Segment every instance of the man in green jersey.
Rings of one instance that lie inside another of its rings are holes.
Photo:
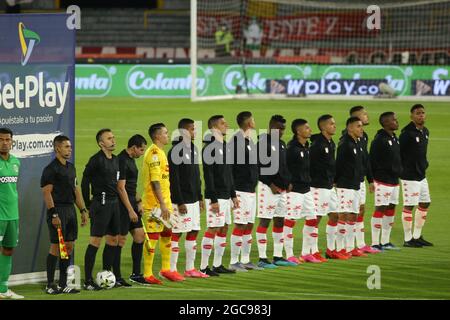
[[[18,240],[19,216],[18,211],[18,201],[17,182],[19,173],[20,163],[18,159],[9,153],[12,147],[12,140],[13,134],[11,130],[7,128],[0,128],[0,299],[23,299],[24,297],[15,293],[8,288],[8,281],[12,267],[12,256],[14,248],[18,245]]]

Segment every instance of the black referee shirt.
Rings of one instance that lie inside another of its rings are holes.
[[[125,187],[128,197],[134,199],[136,198],[137,190],[138,171],[134,158],[130,157],[125,148],[118,156],[119,161],[119,165],[120,175],[119,180],[126,180]]]
[[[101,150],[91,157],[88,162],[83,173],[82,183],[81,185],[83,197],[87,208],[89,208],[91,202],[90,195],[90,191],[95,199],[101,201],[102,203],[106,200],[114,200],[118,198],[117,183],[120,176],[119,161],[117,156],[113,155],[111,159],[107,158],[104,152]],[[92,187],[91,191],[90,186]]]
[[[71,163],[67,161],[65,165],[60,162],[56,157],[52,162],[45,167],[42,173],[41,180],[41,186],[42,188],[48,185],[53,185],[53,190],[51,194],[54,202],[55,206],[68,206],[73,205],[75,201],[76,175],[76,171],[75,166]]]

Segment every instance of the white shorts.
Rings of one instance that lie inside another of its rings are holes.
[[[360,206],[360,191],[358,190],[343,188],[336,188],[337,196],[338,200],[338,204],[336,212],[341,213],[351,213],[358,214]]]
[[[236,195],[239,202],[239,208],[233,210],[233,216],[235,224],[250,224],[248,223],[254,224],[256,215],[256,193],[250,193],[246,192],[236,191]]]
[[[178,210],[178,205],[173,203],[173,213],[177,218],[177,222],[173,224],[172,231],[174,233],[185,233],[193,231],[200,231],[200,203],[198,202],[193,203],[185,204],[187,208],[187,214],[180,214]]]
[[[365,205],[366,203],[366,185],[364,181],[360,183],[359,195],[360,195],[359,199],[360,201],[360,205]]]
[[[314,207],[314,211],[315,215],[320,216],[324,216],[332,212],[336,212],[337,206],[337,199],[336,192],[334,188],[330,189],[321,188],[317,188],[311,187],[311,191],[313,196]]]
[[[287,195],[287,212],[286,219],[290,219],[294,220],[299,219],[310,216],[313,217],[315,216],[314,207],[313,197],[311,192],[304,193],[288,192]]]
[[[389,204],[393,204],[397,205],[399,202],[399,185],[394,185],[386,184],[382,182],[374,181],[375,193],[375,206],[388,206]]]
[[[403,196],[403,206],[416,206],[420,203],[430,203],[431,201],[428,183],[426,178],[420,181],[401,180]]]
[[[279,194],[273,194],[270,187],[266,185],[261,182],[258,182],[258,218],[272,219],[274,217],[285,217],[287,212],[286,202],[287,199],[285,190]]]
[[[226,223],[227,225],[231,224],[231,199],[218,199],[219,207],[219,213],[216,213],[211,210],[211,199],[205,199],[205,203],[207,215],[207,227],[210,228],[224,227]]]

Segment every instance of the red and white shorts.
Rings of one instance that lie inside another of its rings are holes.
[[[288,192],[287,195],[287,212],[286,219],[290,219],[294,220],[299,219],[310,216],[313,217],[315,216],[314,207],[313,197],[311,192],[304,193]]]
[[[335,212],[337,208],[337,197],[336,192],[334,188],[329,189],[321,188],[317,188],[311,187],[312,196],[313,196],[314,207],[314,211],[315,215],[320,216],[324,216],[332,212]]]
[[[286,205],[287,199],[286,192],[284,191],[278,194],[273,194],[271,188],[261,182],[258,182],[258,218],[272,219],[274,217],[285,217],[287,209]]]
[[[336,212],[341,213],[353,213],[358,214],[360,206],[360,191],[358,190],[343,188],[336,188],[338,203]]]
[[[399,185],[396,185],[388,184],[374,180],[375,194],[375,206],[388,206],[389,204],[393,204],[397,205],[399,202]]]
[[[227,225],[231,224],[231,199],[218,199],[219,207],[219,213],[216,213],[211,210],[211,199],[205,199],[205,203],[207,216],[207,227],[210,228],[224,227],[226,223]]]
[[[256,215],[256,193],[250,193],[246,192],[236,191],[236,195],[239,202],[239,208],[233,210],[233,216],[235,224],[250,224],[248,223],[254,224]]]
[[[403,206],[416,206],[420,203],[430,203],[431,201],[428,183],[426,178],[420,181],[401,180],[403,196]]]
[[[178,210],[178,204],[173,204],[173,213],[176,217],[176,223],[173,224],[172,231],[174,233],[184,233],[194,231],[200,231],[200,202],[191,203],[185,204],[187,209],[187,214],[181,214]]]

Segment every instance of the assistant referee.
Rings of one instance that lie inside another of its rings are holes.
[[[51,243],[49,253],[47,257],[47,285],[45,292],[52,295],[56,294],[65,293],[70,294],[79,293],[79,290],[67,286],[67,272],[74,243],[77,238],[78,230],[78,224],[74,204],[75,202],[81,213],[81,226],[86,225],[87,219],[87,210],[77,185],[76,170],[74,165],[68,161],[71,157],[72,153],[72,147],[70,139],[66,136],[60,135],[54,138],[53,143],[55,154],[55,159],[44,168],[41,178],[41,186],[45,203],[47,207],[47,221]],[[59,253],[59,249],[58,228],[61,228],[62,233],[66,246],[69,259],[60,259],[59,267],[60,271],[59,287],[54,282],[56,265]]]

